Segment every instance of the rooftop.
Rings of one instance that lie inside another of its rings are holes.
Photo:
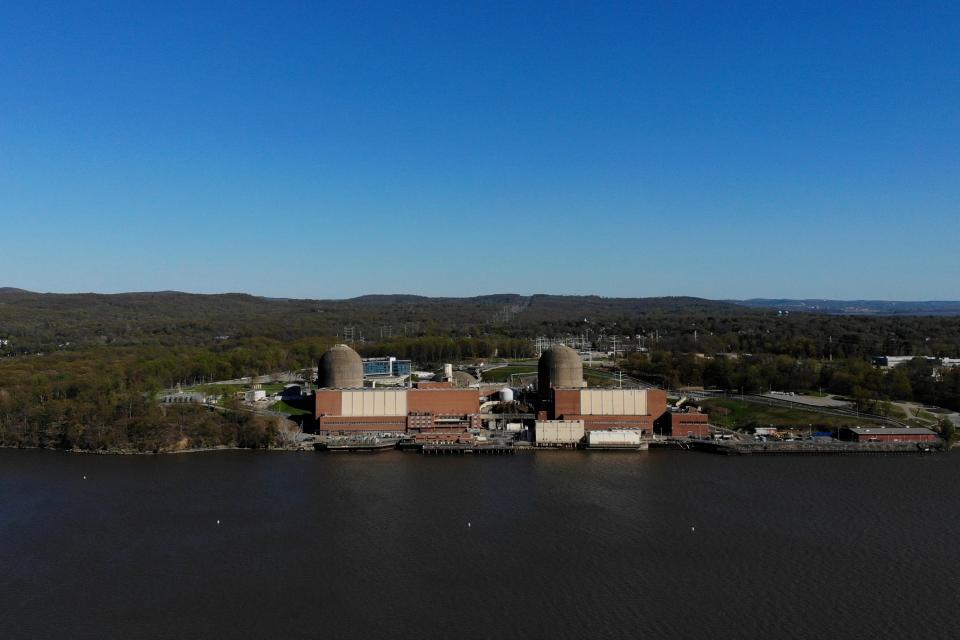
[[[859,435],[873,434],[894,435],[906,435],[929,434],[937,435],[935,431],[922,427],[907,428],[865,427],[854,427],[848,429]]]

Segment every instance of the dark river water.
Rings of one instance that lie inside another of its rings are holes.
[[[497,458],[439,458],[394,452],[376,455],[234,452],[152,457],[79,455],[53,452],[0,450],[0,638],[889,638],[956,638],[960,593],[960,454],[879,458],[729,458],[687,452],[610,453],[544,452]]]

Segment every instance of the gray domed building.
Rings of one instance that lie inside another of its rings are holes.
[[[478,382],[477,378],[465,371],[457,370],[453,374],[452,382],[454,387],[461,388],[467,388],[476,385]]]
[[[454,388],[467,388],[478,384],[478,379],[466,371],[458,370],[454,370],[449,378],[444,373],[439,373],[433,376],[432,380],[436,382],[450,382]]]
[[[550,388],[559,388],[563,389],[583,387],[583,365],[579,354],[572,348],[559,344],[551,347],[543,352],[538,362],[538,392],[543,396],[548,395]]]
[[[344,344],[337,344],[321,356],[318,365],[318,384],[319,388],[338,389],[363,388],[363,364],[360,355],[350,347]]]

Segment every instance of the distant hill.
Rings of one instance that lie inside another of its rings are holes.
[[[259,297],[241,293],[195,294],[172,291],[111,294],[84,293],[80,294],[37,293],[7,287],[0,290],[0,338],[7,338],[22,351],[32,352],[99,344],[208,344],[230,337],[264,337],[287,341],[304,337],[343,335],[346,327],[353,327],[354,336],[369,339],[430,334],[471,335],[497,334],[530,335],[541,329],[566,330],[573,324],[615,322],[648,314],[676,314],[701,313],[726,314],[756,313],[733,303],[685,297],[638,298],[605,298],[597,296],[577,296],[498,294],[462,298],[407,295],[369,295],[340,300],[283,299]]]
[[[735,302],[751,308],[766,308],[791,311],[842,315],[915,316],[960,316],[960,301],[896,301],[874,300],[780,299],[750,299]]]
[[[736,303],[689,297],[610,298],[597,296],[575,296],[543,295],[530,296],[529,312],[534,315],[545,315],[557,314],[561,316],[588,317],[592,315],[603,317],[613,314],[623,315],[661,313],[718,312],[744,312],[743,307]]]
[[[352,340],[363,354],[410,354],[408,339],[428,338],[417,356],[428,362],[440,362],[450,350],[450,342],[465,338],[506,340],[529,345],[538,337],[573,339],[582,337],[609,348],[614,336],[652,350],[688,353],[772,353],[806,357],[866,357],[879,354],[960,356],[960,332],[956,331],[960,305],[948,302],[904,303],[777,300],[717,301],[688,297],[613,298],[586,296],[496,294],[461,298],[408,295],[368,295],[342,300],[276,299],[237,293],[209,295],[170,291],[111,294],[43,294],[7,288],[0,291],[0,357],[87,349],[95,346],[189,348],[207,349],[215,360],[227,357],[238,368],[255,352],[262,362],[285,362],[290,349],[316,350],[334,341]],[[454,348],[468,354],[472,347]]]

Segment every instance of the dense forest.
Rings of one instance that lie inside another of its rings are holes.
[[[671,388],[686,385],[753,391],[820,388],[857,399],[912,399],[960,410],[960,371],[936,371],[922,359],[884,374],[870,365],[869,358],[876,354],[960,357],[960,321],[957,317],[853,316],[779,312],[693,298],[618,299],[591,296],[499,295],[470,298],[425,298],[414,296],[369,296],[341,301],[265,299],[241,294],[197,295],[172,292],[108,295],[90,294],[60,295],[0,289],[0,445],[150,451],[211,446],[273,446],[284,436],[272,421],[240,411],[158,406],[156,393],[177,385],[310,367],[329,346],[345,339],[348,331],[360,354],[406,357],[425,369],[447,362],[495,357],[522,358],[536,356],[535,337],[588,341],[601,350],[623,349],[626,372]]]
[[[0,360],[0,445],[147,452],[223,446],[262,448],[281,444],[286,436],[284,421],[254,415],[233,404],[220,411],[194,406],[157,404],[155,393],[177,381],[195,376],[223,375],[228,377],[288,362],[290,352],[266,341],[234,349],[227,354],[190,347],[171,349],[155,347],[96,347],[85,350]],[[322,352],[321,348],[311,352],[311,345],[301,345],[301,354]]]

